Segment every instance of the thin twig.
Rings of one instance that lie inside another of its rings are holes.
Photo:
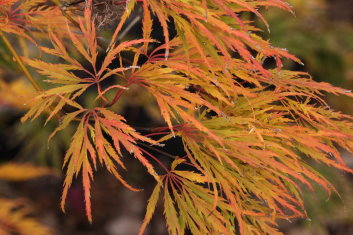
[[[168,153],[164,151],[158,149],[149,145],[142,143],[138,143],[138,144],[150,149],[161,154],[171,158],[174,159],[180,158],[179,157]]]
[[[140,21],[142,17],[139,15],[135,17],[130,23],[119,35],[117,39],[119,41],[123,39],[126,34],[128,34],[131,29]]]

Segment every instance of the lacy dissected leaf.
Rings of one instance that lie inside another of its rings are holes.
[[[247,63],[237,59],[232,59],[226,71],[215,63],[211,71],[207,63],[200,59],[196,49],[191,45],[186,52],[183,47],[181,40],[176,39],[170,42],[173,49],[168,60],[163,60],[159,51],[165,50],[166,45],[158,48],[149,55],[148,61],[144,64],[131,75],[129,79],[129,84],[133,82],[146,88],[154,97],[169,128],[173,131],[173,120],[184,123],[193,123],[198,129],[207,133],[212,137],[219,141],[217,137],[200,123],[197,118],[198,110],[206,108],[215,112],[219,116],[224,115],[222,108],[219,107],[218,102],[225,103],[231,108],[235,108],[233,97],[239,95],[247,97],[257,97],[259,92],[264,87],[274,83],[274,75],[268,78],[260,75],[256,70],[251,69]],[[251,90],[241,84],[245,82],[251,83],[256,86],[258,90]],[[225,63],[225,57],[220,56],[221,60]],[[294,73],[289,75],[295,76],[298,74]],[[241,79],[241,82],[236,81]]]
[[[28,28],[31,27],[41,30],[46,29],[49,25],[58,29],[62,29],[62,26],[65,21],[65,17],[61,13],[60,8],[48,5],[46,0],[3,0],[0,4],[0,31],[15,34],[19,36],[24,37],[34,42],[32,37],[30,36]]]
[[[104,165],[108,171],[114,175],[122,184],[133,191],[138,191],[126,183],[117,170],[117,165],[126,170],[121,158],[128,153],[123,151],[127,151],[140,161],[147,169],[150,174],[158,181],[160,180],[152,165],[143,155],[144,152],[137,146],[137,141],[144,141],[154,145],[158,143],[141,135],[128,125],[125,122],[124,118],[104,108],[96,108],[92,111],[88,111],[83,115],[75,133],[72,138],[71,144],[65,156],[64,166],[67,166],[67,175],[64,184],[64,188],[61,205],[63,209],[68,191],[72,183],[73,177],[77,177],[80,171],[82,171],[82,177],[85,194],[86,208],[87,215],[90,221],[92,220],[90,198],[90,185],[93,178],[93,168],[97,169],[97,163]],[[58,127],[56,131],[63,129],[80,113],[72,113],[66,115],[63,120],[62,124]],[[90,119],[95,120],[90,124]],[[108,140],[106,136],[110,136]]]
[[[205,106],[218,113],[220,113],[219,109],[195,93],[193,93],[185,89],[194,83],[181,74],[175,74],[173,68],[165,67],[163,63],[159,64],[147,64],[140,69],[134,74],[132,76],[139,79],[141,85],[147,88],[150,93],[154,96],[159,106],[162,115],[171,130],[173,130],[172,119],[178,120],[179,116],[184,122],[192,122],[196,127],[217,139],[214,135],[197,120],[194,115],[194,107]],[[197,85],[197,81],[195,81],[195,85]]]
[[[149,198],[145,216],[144,221],[140,228],[139,235],[143,234],[146,228],[146,227],[152,218],[153,215],[158,201],[160,192],[162,185],[163,184],[157,184],[152,193],[150,198]]]
[[[249,234],[255,231],[275,232],[276,219],[304,216],[302,201],[299,192],[299,181],[313,190],[312,182],[316,182],[330,192],[335,189],[328,181],[309,165],[311,159],[348,172],[353,172],[345,164],[337,148],[341,147],[352,152],[353,128],[352,118],[324,107],[317,107],[304,98],[302,102],[298,99],[293,99],[293,92],[285,92],[261,91],[262,96],[253,98],[237,96],[237,109],[231,108],[224,109],[226,117],[214,117],[201,123],[221,139],[222,145],[200,131],[192,124],[180,125],[176,134],[182,137],[188,159],[196,169],[209,178],[214,180],[222,192],[219,196],[224,195],[223,200],[234,210],[241,234]],[[200,183],[206,182],[191,172],[186,172],[183,178]],[[178,170],[174,172],[181,177]],[[210,235],[213,230],[207,230]],[[312,86],[321,86],[317,83]],[[337,89],[333,88],[332,93]]]
[[[91,110],[84,108],[77,102],[77,98],[83,94],[90,86],[97,85],[97,99],[101,99],[104,104],[105,100],[104,93],[113,88],[126,89],[128,88],[117,84],[103,91],[99,83],[116,74],[122,74],[128,68],[120,67],[109,69],[110,64],[125,50],[134,50],[133,45],[140,44],[149,40],[135,40],[124,42],[111,48],[107,53],[99,68],[96,63],[98,52],[95,27],[91,19],[91,9],[85,8],[83,20],[78,20],[82,34],[77,34],[71,31],[70,26],[67,25],[67,34],[81,58],[90,63],[91,68],[87,68],[81,60],[73,58],[67,47],[65,37],[61,35],[49,32],[50,37],[54,48],[41,47],[41,51],[60,58],[67,63],[55,64],[36,59],[23,59],[26,63],[48,78],[47,82],[57,85],[56,87],[45,90],[35,98],[31,108],[22,119],[22,121],[36,118],[46,110],[50,110],[50,114],[47,118],[47,122],[55,116],[59,117],[60,123],[50,138],[58,132],[64,129],[74,121],[80,120],[76,131],[72,138],[71,145],[65,156],[64,165],[67,165],[67,176],[65,180],[62,204],[63,209],[68,190],[74,178],[82,170],[83,187],[84,186],[87,215],[91,221],[90,188],[90,182],[93,177],[92,163],[96,170],[97,161],[102,164],[127,187],[136,191],[123,180],[117,170],[116,165],[126,168],[121,160],[123,152],[122,147],[139,160],[147,169],[150,174],[158,181],[160,180],[151,163],[143,156],[143,152],[137,145],[137,141],[146,141],[150,144],[157,144],[157,142],[138,134],[135,130],[126,124],[124,118],[105,108],[95,108]],[[63,112],[65,106],[70,106],[76,110],[69,113]],[[78,77],[77,73],[84,74]],[[109,140],[104,136],[109,135]],[[94,120],[92,124],[90,119]]]
[[[249,65],[261,71],[265,75],[269,75],[263,67],[251,54],[248,47],[267,56],[276,58],[278,67],[281,67],[281,57],[285,57],[300,61],[285,50],[273,47],[266,41],[256,35],[253,31],[259,31],[249,22],[241,19],[239,15],[244,12],[251,12],[260,18],[267,25],[266,21],[258,10],[259,7],[266,6],[272,6],[291,11],[290,6],[286,3],[279,0],[257,1],[233,0],[201,1],[200,0],[186,1],[171,1],[167,0],[159,1],[153,0],[143,1],[144,14],[143,25],[144,36],[149,37],[152,26],[151,20],[148,17],[149,13],[155,15],[162,27],[166,45],[165,58],[169,58],[170,38],[168,27],[170,18],[172,18],[179,37],[183,42],[185,48],[192,46],[196,48],[199,54],[211,69],[214,61],[225,68],[225,64],[221,62],[219,54],[222,54],[229,63],[231,59],[231,51],[238,53]],[[130,0],[126,6],[126,11],[114,33],[113,40],[115,39],[130,14],[136,5],[137,0]]]
[[[228,205],[223,197],[218,198],[216,202],[217,210],[214,205],[214,192],[205,186],[205,184],[200,185],[200,183],[207,183],[212,184],[211,180],[202,174],[194,173],[194,177],[190,178],[190,171],[178,171],[176,175],[174,170],[167,175],[163,176],[164,182],[163,192],[164,210],[168,230],[170,234],[184,234],[186,229],[190,230],[194,234],[235,234],[235,225],[233,217],[234,209]],[[157,185],[155,191],[161,186]]]
[[[118,73],[122,73],[129,68],[119,67],[111,69],[107,67],[125,50],[132,50],[134,45],[140,44],[149,40],[135,40],[124,42],[112,48],[107,53],[100,68],[96,63],[98,52],[95,24],[91,20],[91,10],[87,7],[84,14],[84,19],[79,19],[79,23],[82,34],[80,35],[72,32],[69,25],[67,25],[67,36],[61,34],[61,37],[50,31],[49,35],[54,48],[39,47],[44,52],[62,59],[67,63],[49,63],[44,60],[24,58],[24,61],[30,66],[34,68],[41,74],[48,78],[45,82],[57,85],[56,87],[46,90],[35,98],[36,103],[22,120],[24,121],[29,118],[34,119],[44,111],[50,107],[52,108],[51,115],[48,119],[49,120],[57,113],[61,111],[66,104],[79,109],[83,108],[74,100],[82,95],[90,86],[97,85],[97,99],[100,98],[105,102],[104,94],[108,91],[114,88],[123,89],[129,89],[118,84],[103,90],[100,84],[104,80]],[[84,62],[73,57],[65,44],[67,43],[66,36],[70,39],[80,56],[90,64],[90,68],[86,66]],[[84,74],[79,76],[76,74]]]

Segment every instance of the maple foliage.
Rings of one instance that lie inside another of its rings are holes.
[[[23,116],[22,121],[33,120],[44,114],[47,120],[58,119],[58,125],[50,137],[72,125],[76,128],[65,156],[63,167],[67,170],[61,204],[63,211],[68,191],[73,181],[81,173],[88,220],[93,221],[90,198],[91,182],[98,164],[102,165],[125,186],[134,191],[139,191],[139,187],[133,187],[120,175],[119,170],[127,170],[123,162],[124,155],[136,158],[157,181],[147,205],[146,214],[139,234],[144,232],[154,213],[158,201],[162,201],[167,227],[170,234],[183,234],[188,230],[195,234],[280,234],[277,228],[277,220],[306,216],[300,192],[301,184],[313,189],[314,182],[320,185],[330,193],[336,189],[310,165],[310,159],[351,173],[341,156],[339,149],[353,151],[353,118],[331,109],[322,98],[327,93],[352,97],[351,92],[328,84],[315,82],[307,73],[285,70],[282,65],[282,59],[289,59],[301,64],[299,59],[283,49],[275,47],[258,35],[258,30],[251,21],[242,20],[241,14],[248,12],[260,18],[265,26],[269,27],[259,9],[273,6],[291,12],[290,6],[282,0],[218,0],[214,1],[198,0],[183,1],[155,0],[114,1],[110,4],[126,4],[124,11],[110,34],[107,45],[99,41],[100,33],[95,25],[94,0],[83,2],[83,15],[67,9],[67,5],[47,5],[45,0],[29,1],[1,0],[0,5],[0,32],[12,33],[36,43],[40,52],[56,59],[29,58],[24,56],[19,59],[44,77],[50,88],[37,90],[27,113]],[[153,98],[167,126],[147,128],[151,133],[141,134],[113,109],[118,100],[137,86]],[[184,147],[185,156],[176,157],[169,168],[148,150],[155,147],[163,149],[165,142],[172,138],[180,138]],[[142,9],[142,38],[120,41],[119,37],[133,11],[138,8]],[[158,42],[151,34],[156,21],[162,26],[164,42]],[[41,46],[40,40],[30,33],[39,27],[51,45]],[[41,19],[54,12],[63,25],[53,24]],[[90,91],[94,90],[94,99],[89,105],[81,103],[81,98]],[[275,67],[264,66],[266,60],[274,60]],[[172,24],[177,34],[171,37],[170,28]],[[159,166],[164,172],[156,171]]]
[[[18,35],[19,36],[24,37],[34,42],[35,42],[29,34],[28,27],[32,27],[39,30],[47,28],[49,24],[53,27],[60,28],[65,21],[59,9],[52,6],[48,7],[42,3],[47,1],[39,0],[28,1],[6,0],[2,0],[0,3],[0,25],[1,31]]]

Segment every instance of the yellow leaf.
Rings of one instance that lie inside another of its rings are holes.
[[[144,232],[146,228],[146,227],[152,218],[153,215],[159,198],[160,191],[162,184],[158,183],[157,183],[148,202],[148,203],[145,216],[143,223],[140,228],[139,235],[142,235]]]
[[[171,170],[173,170],[180,164],[186,161],[186,160],[182,158],[177,158],[179,159],[174,160],[171,165]]]
[[[175,170],[172,172],[178,175],[191,181],[193,181],[199,183],[203,183],[210,182],[210,180],[205,176],[198,173],[197,173],[190,171],[181,171]]]

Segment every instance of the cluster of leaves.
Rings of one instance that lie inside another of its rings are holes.
[[[323,0],[306,1],[302,0],[299,1],[289,1],[293,6],[296,13],[297,17],[282,21],[285,12],[281,11],[275,12],[273,11],[265,13],[266,18],[271,26],[271,42],[281,47],[290,48],[292,53],[298,56],[305,64],[305,70],[310,70],[311,75],[318,81],[324,81],[350,89],[352,89],[352,73],[351,69],[353,66],[352,62],[353,54],[352,33],[353,29],[351,20],[345,19],[340,19],[349,12],[348,1],[342,2]],[[325,98],[332,106],[347,113],[352,114],[350,107],[351,98],[347,97],[329,95]],[[285,35],[292,32],[296,32],[289,37],[283,37],[280,35]],[[287,66],[297,67],[295,64],[288,61]],[[336,11],[337,8],[343,8],[339,11]]]
[[[334,11],[336,5],[343,6],[347,9],[347,5],[343,5],[337,1],[321,0],[314,0],[309,2],[304,0],[290,1],[297,16],[284,21],[282,17],[286,17],[286,12],[280,11],[270,11],[263,14],[271,26],[270,39],[272,43],[281,47],[288,48],[306,64],[302,69],[309,70],[316,81],[326,81],[352,90],[351,74],[353,49],[351,41],[351,37],[353,30],[352,21],[336,19],[342,17],[342,11]],[[332,168],[312,162],[319,171],[333,183],[341,195],[332,195],[329,201],[326,200],[327,196],[326,192],[319,187],[315,187],[315,194],[310,193],[308,189],[304,189],[303,193],[306,211],[311,220],[304,220],[299,224],[297,223],[285,226],[287,231],[299,226],[304,230],[316,231],[321,230],[317,233],[345,233],[331,230],[333,222],[337,228],[342,228],[341,224],[347,224],[351,217],[351,210],[349,207],[352,193],[350,191],[351,187],[350,180],[351,175],[342,175],[342,173]],[[329,95],[324,98],[331,106],[346,113],[352,114],[350,106],[351,97]],[[285,66],[292,68],[299,67],[291,61],[286,61]],[[333,221],[329,219],[332,214],[338,214],[339,218]],[[282,37],[288,34],[292,35],[289,37]],[[343,152],[343,156],[350,153]],[[352,166],[349,160],[347,165]],[[344,4],[349,4],[346,0]],[[306,225],[310,222],[310,227]]]
[[[36,29],[46,34],[52,47],[38,46],[39,50],[56,59],[53,63],[42,59],[18,57],[18,63],[22,61],[43,76],[52,87],[44,90],[39,88],[29,110],[22,120],[35,119],[42,115],[47,115],[47,121],[58,118],[59,124],[50,137],[72,125],[77,125],[64,159],[66,175],[61,206],[63,210],[68,191],[74,179],[81,173],[88,219],[92,220],[90,197],[91,180],[99,162],[127,188],[136,191],[119,173],[119,168],[126,169],[122,158],[127,155],[138,159],[156,181],[156,186],[147,205],[146,216],[140,231],[141,235],[152,218],[159,197],[163,198],[166,222],[169,234],[183,234],[188,230],[195,234],[278,234],[276,219],[302,218],[305,214],[300,193],[300,183],[312,189],[315,182],[330,192],[335,188],[309,164],[309,159],[352,173],[340,155],[339,148],[353,151],[353,118],[332,110],[321,98],[324,93],[353,96],[349,91],[324,83],[313,82],[309,74],[282,69],[282,59],[287,58],[300,64],[300,60],[283,49],[273,47],[256,33],[258,30],[251,21],[242,20],[242,14],[250,12],[268,24],[258,9],[272,6],[290,11],[290,6],[281,0],[214,0],[192,0],[188,1],[146,0],[112,1],[111,4],[125,4],[125,9],[111,33],[109,45],[104,46],[98,37],[92,8],[100,1],[87,0],[82,15],[68,9],[66,4],[55,1],[53,6],[47,4],[47,0],[28,1],[0,0],[0,30],[36,41]],[[156,128],[146,127],[151,133],[141,134],[114,110],[114,106],[124,94],[138,86],[153,97],[167,126]],[[186,156],[176,156],[170,167],[166,166],[147,149],[158,147],[163,150],[163,142],[173,138],[181,138]],[[143,12],[142,23],[142,38],[118,42],[119,35],[125,27],[132,12],[138,8]],[[164,42],[160,43],[150,36],[156,21],[162,26]],[[57,25],[41,20],[54,12],[66,23]],[[95,98],[89,105],[84,105],[79,99],[90,91],[94,90]],[[266,60],[273,60],[277,66],[271,69],[263,65]],[[171,25],[176,29],[176,36],[171,37],[170,30]]]

